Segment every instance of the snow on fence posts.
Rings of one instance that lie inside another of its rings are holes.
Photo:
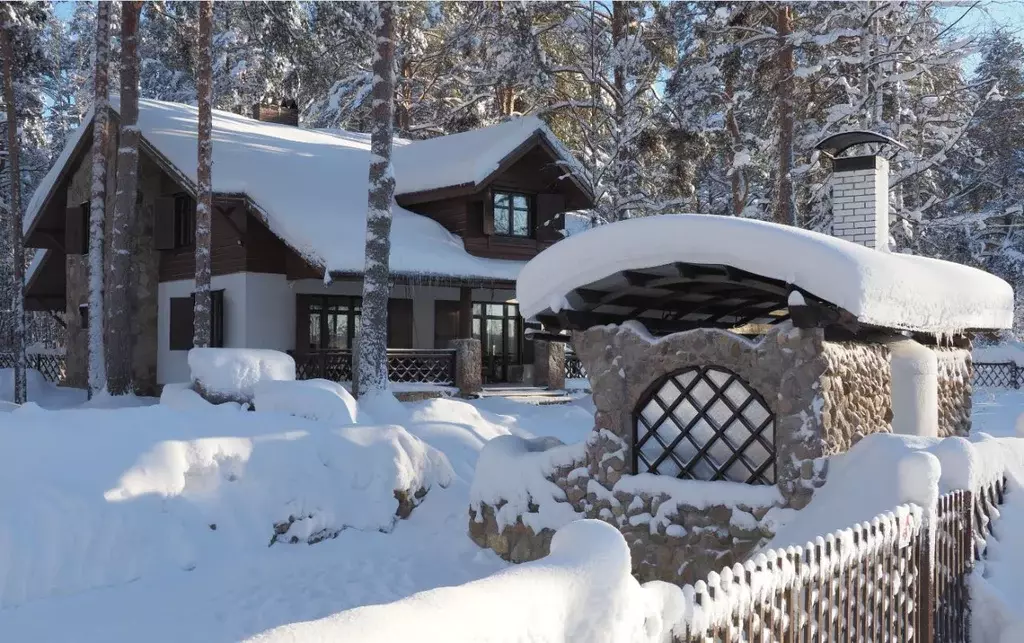
[[[915,505],[904,505],[867,522],[817,538],[803,546],[764,551],[748,561],[709,575],[707,580],[683,587],[683,621],[676,627],[677,643],[704,643],[708,641],[847,641],[947,643],[968,643],[970,632],[970,600],[967,581],[976,560],[984,556],[984,538],[991,533],[991,518],[997,515],[1005,493],[1006,479],[995,479],[972,491],[960,489],[941,496],[928,513]]]

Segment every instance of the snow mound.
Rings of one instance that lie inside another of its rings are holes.
[[[674,613],[683,602],[680,588],[663,583],[639,584],[630,574],[630,552],[622,535],[613,527],[598,520],[575,521],[559,529],[552,539],[550,555],[541,560],[513,567],[472,583],[423,592],[394,603],[357,608],[315,621],[286,625],[252,638],[253,643],[296,643],[300,641],[358,641],[362,643],[410,641],[457,643],[537,642],[554,643],[652,643],[670,640],[669,625],[679,620]]]
[[[325,424],[278,413],[211,412],[209,408],[184,412],[157,405],[114,410],[24,411],[0,415],[0,608],[43,597],[127,582],[167,570],[185,570],[235,557],[245,561],[265,550],[269,542],[312,543],[348,529],[388,532],[432,489],[448,485],[453,475],[446,456],[399,426],[354,426],[333,428]]]
[[[281,412],[337,425],[356,423],[357,413],[357,402],[350,392],[338,383],[322,379],[292,381],[276,380],[260,381],[254,388],[254,406],[257,412]]]
[[[198,393],[192,389],[190,384],[182,383],[171,383],[163,386],[159,400],[159,404],[178,411],[191,411],[213,409],[243,410],[243,406],[236,402],[226,402],[219,404],[214,404],[206,400]]]
[[[205,397],[215,401],[226,401],[249,402],[253,399],[255,385],[264,380],[295,380],[295,362],[291,356],[283,352],[265,349],[215,348],[194,348],[189,351],[188,360],[193,388]]]
[[[930,258],[879,251],[817,232],[756,220],[711,215],[671,214],[620,221],[575,234],[544,250],[524,267],[517,282],[517,297],[523,317],[529,319],[546,310],[556,313],[568,305],[566,296],[575,289],[591,284],[624,270],[639,270],[684,262],[692,264],[726,265],[787,283],[853,313],[862,323],[932,332],[947,332],[968,329],[1003,329],[1012,327],[1014,296],[1010,285],[996,276],[968,266]]]
[[[537,533],[544,528],[557,529],[581,517],[566,500],[565,491],[546,478],[558,468],[583,462],[585,455],[585,443],[566,445],[556,438],[548,437],[529,439],[508,435],[494,438],[485,445],[479,456],[470,492],[470,504],[476,511],[478,521],[483,519],[481,505],[485,503],[495,508],[504,502],[494,513],[499,531],[507,525],[513,525],[520,518]],[[530,504],[537,505],[538,511],[530,512]]]

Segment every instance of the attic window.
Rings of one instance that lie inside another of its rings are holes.
[[[498,235],[517,237],[530,237],[532,228],[530,224],[532,211],[532,197],[526,194],[518,193],[494,191],[493,198],[494,232]]]
[[[177,194],[174,199],[174,248],[185,248],[193,246],[195,241],[196,211],[196,204],[193,198],[187,194]]]

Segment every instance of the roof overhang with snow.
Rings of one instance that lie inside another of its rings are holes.
[[[602,226],[570,237],[542,252],[527,264],[517,281],[517,297],[523,317],[543,323],[551,331],[580,329],[638,319],[657,335],[700,327],[757,328],[792,319],[796,325],[843,328],[855,333],[859,327],[896,329],[922,333],[949,334],[972,330],[1011,328],[1013,319],[1013,292],[1008,283],[986,272],[947,261],[875,250],[819,233],[761,221],[709,215],[675,214],[628,220]]]
[[[316,268],[332,275],[362,274],[364,266],[370,135],[336,130],[314,130],[257,121],[228,112],[213,111],[213,194],[244,198],[249,208],[283,242]],[[570,181],[583,187],[579,165],[540,119],[519,118],[479,130],[421,141],[396,140],[393,159],[398,199],[416,203],[418,196],[453,189],[480,189],[515,156],[539,145],[549,150]],[[514,281],[525,262],[474,256],[467,252],[461,238],[429,218],[397,206],[393,206],[391,272],[405,279],[505,283]],[[142,98],[138,109],[143,151],[188,192],[196,192],[197,107]],[[65,205],[58,196],[76,161],[88,151],[92,118],[90,114],[70,137],[62,153],[29,201],[24,223],[27,246],[60,249]],[[118,103],[116,97],[111,101],[116,114]],[[591,201],[591,192],[580,188]]]

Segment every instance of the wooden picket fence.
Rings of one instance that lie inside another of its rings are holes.
[[[819,538],[808,545],[765,552],[744,564],[710,574],[707,580],[684,588],[688,628],[675,639],[679,643],[907,643],[968,643],[970,631],[970,609],[967,580],[977,557],[983,556],[983,543],[1005,494],[1005,479],[973,491],[956,491],[941,497],[930,512],[913,505],[902,506],[871,521]]]

